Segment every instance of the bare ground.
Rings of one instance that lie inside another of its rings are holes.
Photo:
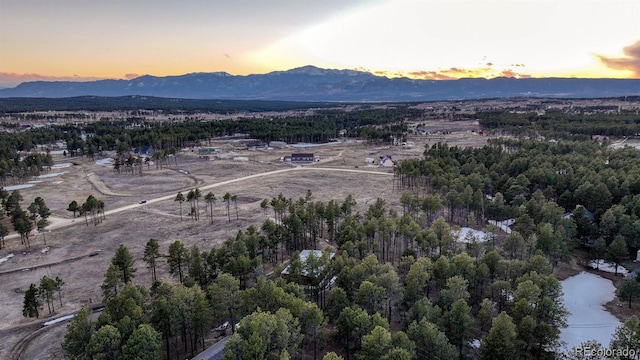
[[[159,240],[161,250],[166,252],[170,243],[179,240],[189,247],[195,245],[204,250],[219,246],[226,238],[251,225],[260,226],[264,220],[259,204],[264,198],[271,198],[279,194],[296,199],[311,190],[315,199],[326,201],[343,199],[351,193],[357,202],[357,211],[363,211],[378,197],[385,199],[390,206],[399,207],[397,194],[392,193],[392,170],[369,166],[364,159],[389,154],[398,159],[421,156],[425,145],[441,141],[467,146],[481,146],[487,139],[468,134],[474,123],[469,121],[465,128],[440,138],[410,137],[417,144],[412,148],[397,146],[378,146],[354,141],[346,143],[312,148],[251,151],[243,150],[237,143],[221,142],[211,144],[230,154],[229,159],[209,161],[201,159],[194,153],[179,154],[177,164],[161,169],[151,166],[144,169],[142,175],[116,174],[110,165],[99,165],[88,159],[59,157],[56,163],[73,162],[77,165],[51,172],[66,172],[59,176],[44,179],[34,187],[21,190],[27,204],[40,195],[52,210],[54,222],[44,244],[42,235],[31,235],[31,248],[27,250],[16,238],[7,239],[7,248],[0,250],[0,258],[12,253],[16,255],[0,266],[0,334],[3,340],[0,344],[0,358],[21,354],[23,358],[54,359],[61,358],[60,344],[66,328],[64,324],[37,331],[43,318],[51,318],[75,312],[82,306],[94,304],[101,301],[100,285],[111,258],[119,244],[125,244],[135,257],[138,270],[134,282],[148,286],[151,277],[142,260],[144,245],[151,237]],[[186,192],[193,188],[291,167],[280,162],[280,158],[293,152],[313,152],[322,160],[304,167],[334,168],[359,172],[302,169],[225,184],[210,189],[219,199],[214,209],[214,221],[211,225],[205,212],[206,204],[201,200],[201,221],[192,221],[187,214],[188,203],[183,203],[183,217],[181,221],[179,204],[171,199],[139,205],[141,199],[150,200],[164,196],[175,197],[178,191]],[[65,281],[62,293],[63,306],[55,305],[55,312],[49,316],[45,306],[40,319],[26,319],[21,313],[25,290],[31,282],[38,284],[42,276],[59,277]],[[105,209],[110,212],[129,205],[132,209],[107,215],[106,219],[98,225],[86,224],[83,218],[74,218],[66,209],[71,199],[82,203],[91,194],[105,202]],[[235,208],[231,206],[231,222],[221,197],[227,192],[238,196],[238,220],[235,220]],[[169,278],[168,269],[165,264],[158,269],[160,278]],[[249,157],[247,162],[232,161],[233,157]],[[48,252],[41,252],[47,246]]]

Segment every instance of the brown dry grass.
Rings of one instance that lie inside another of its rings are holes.
[[[0,333],[4,341],[0,345],[0,358],[6,358],[14,344],[34,331],[29,325],[43,321],[24,318],[21,314],[24,292],[30,283],[38,283],[43,276],[62,278],[65,282],[62,293],[63,305],[52,316],[76,312],[80,307],[101,301],[100,285],[111,258],[119,244],[125,244],[135,257],[138,270],[134,282],[150,286],[150,274],[142,259],[144,245],[149,238],[158,238],[162,252],[167,250],[169,243],[179,240],[189,247],[196,245],[203,251],[217,246],[228,237],[251,225],[260,226],[264,220],[259,204],[263,198],[271,198],[279,194],[296,199],[311,190],[315,199],[325,201],[342,199],[351,193],[358,203],[357,210],[362,212],[379,196],[399,210],[397,194],[392,194],[392,169],[369,168],[364,159],[388,153],[398,160],[422,155],[425,144],[448,140],[461,145],[481,146],[486,139],[470,134],[466,128],[437,140],[420,137],[411,137],[416,147],[407,149],[397,146],[378,146],[356,142],[305,149],[246,151],[234,142],[211,143],[226,152],[232,152],[230,157],[245,156],[251,160],[245,163],[226,160],[204,161],[193,153],[181,154],[177,165],[165,169],[145,168],[142,176],[114,173],[110,166],[98,165],[87,159],[72,159],[78,165],[54,171],[66,173],[60,176],[46,179],[32,188],[21,190],[27,204],[38,196],[44,197],[54,216],[72,224],[67,227],[54,229],[47,234],[48,254],[40,253],[45,246],[40,235],[32,237],[30,250],[26,251],[17,239],[7,239],[7,248],[0,250],[0,258],[12,252],[16,256],[0,266]],[[321,158],[320,162],[307,166],[379,171],[383,175],[326,171],[295,171],[238,182],[210,189],[219,199],[214,212],[214,221],[211,225],[204,211],[206,204],[201,200],[201,221],[192,221],[187,215],[187,203],[183,204],[184,221],[180,221],[179,203],[168,200],[142,206],[108,216],[102,224],[85,226],[84,219],[71,219],[71,213],[66,211],[69,202],[74,199],[81,203],[91,194],[103,200],[107,211],[137,203],[142,199],[151,199],[248,175],[286,168],[278,159],[291,152],[312,152]],[[27,358],[60,358],[60,347],[65,327],[61,325],[41,333],[24,347]],[[235,212],[232,204],[232,221],[228,222],[222,196],[227,192],[237,195],[239,220],[235,221]],[[160,278],[169,278],[167,265],[163,263],[158,270]],[[59,157],[56,162],[71,162],[68,158]],[[98,256],[87,256],[96,252]]]

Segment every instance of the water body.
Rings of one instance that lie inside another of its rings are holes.
[[[560,339],[566,343],[566,348],[569,350],[588,340],[597,340],[603,347],[608,348],[616,328],[622,323],[602,306],[615,298],[615,288],[612,281],[592,273],[582,272],[580,274],[570,277],[561,282],[563,293],[563,302],[570,314],[567,318],[568,327],[561,329]]]

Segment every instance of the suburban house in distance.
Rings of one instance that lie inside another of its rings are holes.
[[[212,154],[216,152],[216,149],[211,147],[202,147],[198,149],[198,153],[201,154]]]
[[[267,143],[259,141],[252,141],[245,144],[248,151],[249,150],[259,150],[266,149],[267,147]]]
[[[289,145],[286,142],[282,141],[272,141],[269,143],[269,147],[276,148],[285,148]]]
[[[309,285],[312,283],[312,279],[310,275],[306,265],[307,261],[311,255],[317,258],[322,257],[323,253],[321,250],[302,250],[299,255],[300,260],[302,263],[301,275],[300,285]],[[290,272],[290,264],[281,272],[281,278],[288,279]],[[332,260],[336,254],[330,251],[329,255],[329,260]],[[321,267],[317,272],[322,273],[323,269]]]
[[[316,159],[313,153],[294,153],[290,156],[285,156],[284,158],[284,162],[299,163],[312,162]]]
[[[152,155],[154,151],[153,147],[151,146],[140,146],[142,147],[137,147],[133,148],[133,150],[134,154],[145,155]]]

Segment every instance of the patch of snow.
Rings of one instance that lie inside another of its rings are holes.
[[[462,227],[457,231],[452,231],[452,235],[455,237],[457,242],[466,243],[471,243],[475,239],[476,242],[483,242],[487,241],[487,235],[485,232],[467,227]]]
[[[64,182],[65,181],[57,181],[52,184],[60,184]]]
[[[30,181],[27,183],[34,184],[41,183],[44,181],[38,180],[32,180],[34,181]]]
[[[0,264],[1,264],[7,261],[11,258],[15,256],[13,253],[11,253],[6,256],[2,258],[0,258]]]
[[[49,252],[49,247],[46,247],[42,249],[41,252],[43,254],[45,254]]]
[[[105,159],[96,160],[95,163],[99,165],[111,165],[111,163],[115,160],[112,158],[103,158]]]
[[[54,164],[52,167],[51,165],[51,169],[58,169],[70,167],[74,164],[70,163],[61,163],[59,164]]]
[[[22,184],[18,185],[14,185],[6,187],[3,188],[8,191],[19,190],[29,188],[35,186],[35,184]]]
[[[498,227],[503,231],[508,234],[511,234],[512,230],[509,228],[515,223],[515,219],[508,219],[502,221],[488,220],[489,223]]]
[[[479,349],[481,345],[481,341],[478,339],[473,339],[469,344],[474,348]]]
[[[319,144],[311,143],[300,143],[292,144],[289,146],[293,147],[298,148],[303,148],[314,147],[330,145],[341,144],[341,142],[339,141],[333,141],[335,142],[323,143],[317,143]]]
[[[60,176],[66,173],[67,172],[62,172],[58,173],[52,173],[38,176],[37,178],[42,179],[46,178],[50,178]]]
[[[61,322],[71,319],[76,316],[74,315],[76,314],[73,314],[65,316],[52,320],[48,321],[43,324],[43,326],[48,326]]]
[[[49,152],[51,155],[63,155],[65,152],[65,150],[53,150]]]
[[[616,328],[620,325],[620,321],[606,310],[603,305],[615,298],[615,288],[612,281],[591,273],[581,272],[580,274],[567,278],[561,282],[563,297],[562,301],[569,312],[567,319],[567,327],[560,329],[560,339],[564,342],[567,349],[571,349],[588,340],[596,340],[605,347],[609,347],[610,340]]]
[[[609,273],[614,273],[616,272],[616,268],[615,264],[606,262],[604,260],[600,259],[595,259],[597,260],[593,260],[588,264],[594,269],[599,269],[600,271],[611,272]],[[617,273],[622,275],[626,275],[630,272],[627,269],[622,266],[618,266]]]

